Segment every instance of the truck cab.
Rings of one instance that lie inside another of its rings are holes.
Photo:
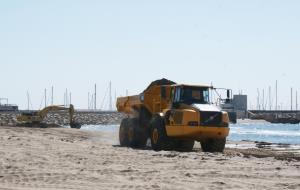
[[[210,89],[213,87],[204,86],[176,85],[172,87],[171,92],[171,100],[172,100],[170,108],[163,111],[165,116],[166,124],[166,132],[168,136],[180,138],[188,138],[193,139],[199,141],[204,138],[214,137],[215,138],[224,138],[228,136],[229,128],[229,121],[227,112],[224,112],[210,102]]]

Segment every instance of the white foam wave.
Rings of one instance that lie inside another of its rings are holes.
[[[230,133],[232,134],[245,135],[262,135],[269,136],[267,135],[274,136],[285,136],[296,137],[300,137],[300,130],[299,132],[293,131],[286,131],[280,130],[275,131],[271,130],[259,130],[253,129],[255,130],[243,129],[231,129]]]

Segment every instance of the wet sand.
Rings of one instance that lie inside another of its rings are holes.
[[[283,152],[270,149],[260,149],[256,147],[247,147],[241,148],[241,144],[249,144],[249,142],[229,142],[224,154],[202,153],[198,142],[192,153],[182,153],[170,151],[155,152],[151,150],[135,150],[128,148],[122,148],[117,145],[117,134],[109,132],[91,132],[73,129],[55,128],[44,129],[34,128],[0,127],[0,189],[10,189],[15,190],[22,189],[173,189],[281,189],[300,189],[300,155],[291,151]]]

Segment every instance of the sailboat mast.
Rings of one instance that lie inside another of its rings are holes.
[[[276,79],[276,87],[275,85],[276,91],[276,103],[275,110],[278,110],[278,82]]]
[[[291,88],[291,112],[293,109],[293,88]]]
[[[44,99],[45,103],[45,107],[47,107],[47,89],[45,89],[44,91],[44,95],[45,101]]]

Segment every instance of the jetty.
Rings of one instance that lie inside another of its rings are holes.
[[[296,110],[248,110],[246,114],[247,118],[252,119],[262,119],[267,121],[271,123],[293,124],[299,124],[300,122],[300,111]]]

